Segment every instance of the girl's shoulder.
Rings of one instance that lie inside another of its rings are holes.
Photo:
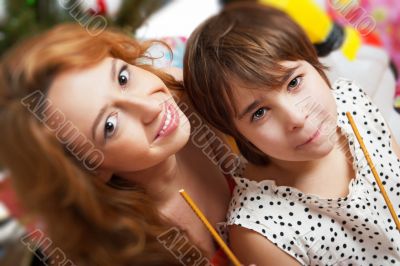
[[[375,121],[379,120],[379,128],[386,125],[385,120],[378,107],[373,103],[371,99],[359,85],[354,81],[344,78],[340,78],[333,83],[332,88],[332,92],[335,98],[337,105],[337,109],[338,113],[345,117],[345,112],[351,112],[355,119],[360,118],[364,124],[368,121]]]
[[[355,81],[344,78],[338,78],[332,85],[333,94],[337,95],[337,96],[342,98],[346,98],[350,99],[355,105],[358,102],[367,102],[372,104],[372,102],[369,97],[361,87]]]
[[[332,92],[336,100],[338,117],[338,125],[348,133],[350,137],[354,140],[355,136],[346,115],[346,111],[351,114],[360,133],[363,138],[368,150],[375,151],[379,150],[383,147],[391,147],[391,137],[390,130],[386,121],[379,109],[372,101],[368,95],[364,91],[357,83],[351,80],[340,78],[332,86]],[[392,150],[388,153],[391,154]]]

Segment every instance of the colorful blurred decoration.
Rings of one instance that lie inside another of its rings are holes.
[[[325,56],[338,49],[341,49],[344,55],[350,60],[354,60],[361,45],[361,39],[355,30],[350,27],[344,28],[334,22],[324,10],[313,0],[289,0],[285,1],[271,0],[260,0],[261,3],[273,6],[284,11],[301,26],[315,46],[316,46],[319,56]]]
[[[122,0],[87,0],[81,2],[83,10],[91,12],[91,13],[105,15],[111,18],[115,18],[117,15],[120,9],[122,4]]]
[[[339,8],[335,8],[334,6],[328,5],[330,14],[331,13],[335,20],[344,25],[350,25],[358,18],[370,16],[375,22],[374,29],[379,35],[385,48],[391,53],[391,57],[400,68],[400,1],[396,0],[342,0],[343,6]]]
[[[168,46],[172,49],[173,53],[173,54],[166,53],[162,60],[164,60],[164,66],[169,66],[169,65],[180,68],[183,68],[183,61],[186,44],[187,39],[184,37],[165,37],[160,40],[162,40],[169,45]]]
[[[108,19],[111,25],[115,26],[120,27],[130,32],[134,32],[151,14],[171,1],[169,0],[154,0],[150,1],[142,0],[74,0],[80,2],[82,7],[86,12],[103,15]]]
[[[90,25],[94,18],[101,18],[100,22],[104,24],[104,27],[109,26],[119,27],[128,32],[134,32],[148,16],[168,2],[168,0],[155,0],[151,1],[141,0],[65,0],[61,1],[51,0],[0,0],[0,54],[17,42],[25,37],[45,30],[59,23],[66,22],[74,22],[86,26]]]
[[[374,19],[376,23],[375,30],[380,36],[383,45],[390,55],[391,59],[393,60],[394,66],[400,69],[400,1],[396,0],[347,0],[340,9],[345,11],[347,14],[351,14],[352,11],[358,14],[366,14]],[[330,6],[330,11],[335,19],[344,25],[350,24],[351,22],[337,10],[332,6]],[[400,114],[400,79],[397,79],[397,85],[395,105],[396,109]],[[350,18],[350,15],[346,16]]]

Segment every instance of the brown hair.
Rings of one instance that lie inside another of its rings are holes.
[[[189,97],[197,111],[211,124],[218,129],[234,138],[242,155],[251,162],[257,164],[264,164],[268,163],[268,157],[240,134],[238,130],[234,127],[233,118],[236,114],[235,105],[232,95],[233,88],[239,84],[248,89],[273,88],[280,87],[291,76],[293,69],[286,68],[278,63],[285,61],[305,60],[315,68],[329,85],[329,82],[324,72],[325,67],[319,62],[313,46],[302,29],[283,12],[272,7],[250,2],[241,2],[229,4],[218,14],[208,19],[193,32],[188,41],[184,58],[184,85]]]
[[[35,118],[21,102],[24,97],[37,90],[45,94],[54,78],[62,72],[73,69],[85,68],[100,62],[104,58],[109,56],[121,59],[131,64],[137,64],[137,59],[146,57],[146,51],[153,42],[140,43],[125,35],[109,29],[96,36],[92,36],[88,30],[77,25],[68,24],[58,26],[47,32],[27,40],[6,54],[0,65],[0,122],[3,128],[0,140],[0,162],[10,171],[13,183],[21,201],[26,210],[35,215],[46,224],[46,234],[76,265],[181,265],[157,240],[157,236],[169,228],[170,224],[159,212],[152,201],[142,188],[134,186],[129,190],[122,190],[106,185],[76,162],[65,151],[63,146],[49,130]],[[169,76],[153,70],[148,66],[141,66],[158,74],[170,88],[181,86]]]

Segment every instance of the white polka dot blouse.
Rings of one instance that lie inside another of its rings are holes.
[[[338,116],[337,123],[346,137],[353,157],[353,166],[357,176],[349,183],[349,193],[345,198],[322,199],[315,195],[308,195],[294,188],[285,186],[276,186],[274,181],[266,180],[259,182],[249,180],[242,176],[243,168],[238,169],[234,174],[234,178],[237,184],[231,201],[226,224],[230,225],[235,224],[255,231],[264,236],[288,254],[294,257],[301,265],[400,265],[400,233],[397,229],[373,176],[371,171],[366,162],[364,155],[345,114],[347,111],[352,114],[373,162],[397,214],[400,218],[400,163],[391,146],[391,138],[388,127],[379,111],[361,89],[351,81],[340,79],[332,85],[332,92],[336,100]],[[243,167],[246,163],[243,158]]]

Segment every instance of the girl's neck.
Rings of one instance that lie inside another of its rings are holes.
[[[349,192],[349,184],[356,175],[356,172],[353,168],[351,158],[346,157],[346,151],[337,147],[335,147],[329,154],[322,159],[313,167],[306,168],[303,172],[299,172],[297,175],[293,175],[294,178],[290,180],[285,180],[288,185],[296,188],[308,194],[318,195],[321,198],[338,198],[347,196]]]
[[[324,169],[335,166],[338,161],[337,158],[341,157],[341,150],[334,146],[329,153],[322,157],[318,159],[306,161],[287,161],[277,160],[271,159],[270,167],[274,169],[278,172],[285,176],[292,178],[308,176],[321,171],[321,169]]]

